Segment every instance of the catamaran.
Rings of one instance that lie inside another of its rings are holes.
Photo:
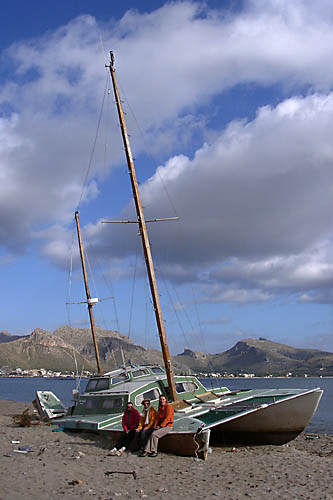
[[[114,62],[114,55],[110,51],[110,63],[107,67],[110,73],[137,215],[137,222],[142,243],[157,327],[163,356],[164,368],[156,365],[146,366],[128,366],[102,374],[98,351],[98,346],[94,330],[93,307],[99,299],[91,298],[85,269],[84,252],[81,239],[78,214],[75,214],[82,267],[91,327],[96,356],[97,374],[89,379],[84,392],[77,397],[74,404],[64,416],[52,411],[52,402],[59,401],[48,394],[48,399],[43,398],[43,412],[67,430],[77,430],[107,433],[116,442],[122,431],[121,418],[129,400],[140,411],[143,399],[149,398],[156,407],[160,394],[165,395],[175,411],[172,431],[159,442],[160,450],[180,455],[206,458],[210,444],[232,445],[237,444],[283,444],[294,438],[303,431],[310,421],[317,408],[323,392],[320,388],[308,389],[260,389],[237,391],[233,392],[222,386],[208,392],[198,378],[192,375],[187,376],[174,375],[168,347],[145,218],[141,201],[132,154],[117,83]]]

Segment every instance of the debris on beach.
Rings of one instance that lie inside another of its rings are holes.
[[[310,434],[306,434],[305,437],[306,440],[313,440],[320,439],[320,436],[318,435]]]
[[[18,449],[20,451],[29,452],[33,452],[33,450],[31,446],[19,446]]]
[[[34,451],[31,446],[19,446],[18,449],[14,449],[13,452],[15,453],[19,453],[26,454],[30,453]]]
[[[137,479],[137,474],[135,470],[133,471],[108,471],[103,474],[107,475],[118,474],[127,474],[132,475],[135,480]]]
[[[74,479],[68,482],[68,484],[72,486],[85,484],[85,482],[83,480],[79,479]]]
[[[39,420],[36,420],[36,416],[35,415],[30,413],[29,408],[26,408],[23,412],[22,414],[17,414],[12,417],[14,425],[18,425],[20,427],[29,427],[33,425],[39,424]]]
[[[52,432],[63,432],[64,430],[64,426],[59,426],[53,429],[52,428]]]

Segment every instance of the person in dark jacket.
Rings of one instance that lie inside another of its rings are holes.
[[[140,418],[140,413],[134,408],[132,403],[128,401],[127,406],[122,418],[122,423],[123,431],[115,447],[111,451],[112,455],[120,456],[126,449],[136,434],[136,430],[139,424]]]

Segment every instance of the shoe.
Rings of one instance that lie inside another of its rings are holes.
[[[110,455],[115,456],[119,453],[118,452],[117,448],[114,447],[110,452]]]
[[[147,457],[148,455],[148,453],[144,451],[142,451],[137,455],[140,457]]]
[[[159,454],[155,451],[151,452],[147,455],[150,457],[157,457],[158,455]]]

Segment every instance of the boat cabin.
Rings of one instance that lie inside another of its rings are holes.
[[[146,398],[150,398],[153,405],[157,408],[160,395],[163,394],[170,400],[169,389],[165,370],[159,366],[141,366],[126,368],[112,371],[103,375],[94,376],[89,379],[85,391],[79,398],[76,405],[72,410],[72,415],[93,415],[118,414],[124,411],[129,400],[138,410],[142,412],[142,401]],[[176,375],[175,382],[176,389],[179,399],[183,399],[197,401],[199,396],[207,392],[199,380],[194,376]]]

